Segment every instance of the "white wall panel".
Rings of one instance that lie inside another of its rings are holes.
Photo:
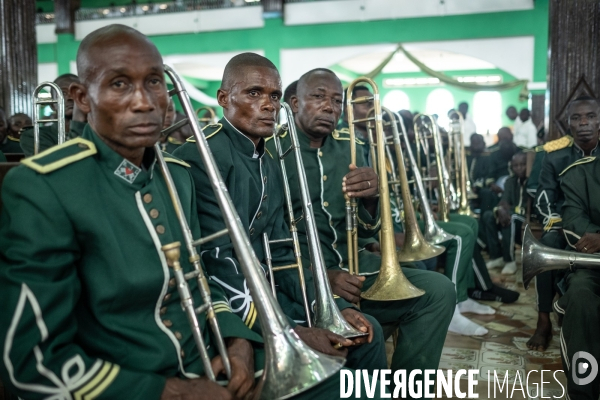
[[[57,39],[55,32],[56,24],[37,24],[36,27],[36,39],[38,44],[49,43],[56,43]]]
[[[58,63],[38,63],[38,84],[47,81],[53,82],[58,76]]]

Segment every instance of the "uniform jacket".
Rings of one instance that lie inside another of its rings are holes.
[[[18,154],[22,153],[22,151],[20,145],[20,139],[15,138],[11,136],[7,136],[2,143],[1,141],[0,144],[0,151],[7,154]]]
[[[501,201],[505,202],[509,205],[511,214],[520,214],[524,215],[526,211],[527,198],[526,185],[526,181],[521,183],[517,176],[513,175],[506,180],[504,188],[502,195]]]
[[[40,135],[39,152],[43,151],[58,144],[58,124],[53,124],[49,126],[39,126]],[[26,157],[32,156],[34,153],[34,131],[33,126],[22,129],[20,140],[20,145],[22,150]],[[87,123],[86,122],[72,121],[70,123],[70,130],[66,136],[66,140],[68,140],[81,136]]]
[[[297,130],[313,208],[321,245],[325,260],[325,264],[329,268],[347,270],[347,249],[345,211],[345,202],[342,190],[342,179],[349,171],[350,157],[349,134],[334,130],[330,136],[324,139],[321,148],[311,148],[309,137],[297,128]],[[358,200],[358,234],[360,238],[372,238],[378,231],[380,227],[379,215],[372,217],[364,207],[362,201]],[[379,270],[380,258],[367,251],[361,250],[359,254],[359,263],[361,267],[361,274],[376,274]],[[293,158],[288,156],[285,160],[291,188],[298,188],[298,183]],[[305,229],[304,221],[300,221],[298,227],[303,255],[308,255],[308,247]],[[295,215],[300,215],[302,207],[300,194],[296,190],[292,190],[292,200],[294,207]],[[362,149],[363,142],[357,140],[357,149],[356,154],[358,167],[364,166],[365,162]],[[288,134],[282,138],[281,143],[284,149],[288,148],[291,144]],[[267,149],[271,154],[275,154],[275,146],[270,140],[267,144]]]
[[[571,136],[564,136],[563,138],[553,141],[547,143],[543,146],[537,148],[536,151],[544,151],[545,155],[542,161],[535,201],[536,210],[541,223],[544,223],[544,230],[559,229],[562,227],[561,209],[564,201],[564,195],[560,187],[559,178],[559,174],[566,168],[574,162],[584,156],[583,150],[577,146]],[[592,157],[597,154],[598,146],[591,153]]]
[[[23,398],[84,399],[159,399],[167,377],[194,377],[203,374],[203,368],[185,315],[182,311],[172,272],[166,263],[161,246],[177,241],[184,243],[176,215],[152,149],[147,149],[141,170],[111,150],[87,125],[81,138],[76,138],[23,161],[23,165],[11,170],[4,181],[2,195],[4,204],[0,225],[0,310],[0,338],[5,355],[0,369],[2,381]],[[186,163],[166,156],[193,234],[199,236],[192,179]],[[261,341],[230,309],[219,286],[211,281],[210,286],[221,330],[225,337],[240,337]],[[206,318],[198,317],[211,358],[215,354],[206,325]],[[181,262],[184,270],[190,271],[187,249],[182,245]],[[197,305],[203,304],[193,279],[189,284]]]
[[[600,233],[600,209],[598,201],[598,195],[600,195],[600,160],[595,157],[586,157],[577,161],[565,170],[561,175],[560,183],[562,192],[564,193],[565,199],[562,210],[563,220],[563,226],[565,237],[569,245],[573,246],[584,233]]]

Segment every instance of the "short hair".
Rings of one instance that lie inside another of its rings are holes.
[[[70,80],[79,81],[79,77],[77,75],[69,73],[65,74],[63,74],[57,77],[53,82],[57,84],[61,81],[64,80]]]
[[[300,77],[298,81],[297,88],[297,90],[303,88],[309,78],[313,75],[317,73],[327,73],[333,75],[335,78],[340,84],[340,86],[342,86],[341,82],[337,76],[334,72],[328,69],[324,68],[317,68],[307,72]]]
[[[576,103],[579,102],[587,101],[592,102],[596,104],[596,106],[600,108],[600,104],[597,99],[593,97],[586,94],[579,96],[570,102],[567,106],[567,107],[566,111],[569,112],[571,107]]]
[[[10,116],[9,119],[15,118],[16,117],[20,117],[24,116],[25,117],[30,118],[27,114],[20,112],[18,113],[16,113]]]
[[[96,30],[87,35],[81,42],[77,52],[76,61],[80,82],[86,83],[95,72],[96,70],[95,65],[92,65],[89,61],[89,53],[95,44],[112,39],[114,39],[118,44],[123,35],[133,35],[146,42],[156,49],[156,53],[160,56],[160,54],[153,43],[144,35],[133,28],[119,24],[112,24]]]
[[[298,79],[287,86],[284,92],[283,99],[285,103],[289,104],[292,96],[296,95],[297,91]]]
[[[470,141],[474,141],[472,140],[477,137],[481,138],[481,140],[485,140],[484,139],[483,135],[482,135],[478,133],[472,133],[470,137]]]
[[[363,85],[358,85],[353,87],[352,96],[356,96],[357,92],[360,91],[366,91],[371,92],[371,91],[367,86]]]
[[[246,52],[247,53],[242,53],[235,56],[229,60],[225,67],[221,84],[220,89],[225,90],[229,90],[233,82],[232,81],[233,77],[240,71],[247,67],[263,67],[273,69],[279,74],[276,66],[268,59],[260,55],[254,53]]]

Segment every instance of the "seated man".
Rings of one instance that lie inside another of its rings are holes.
[[[219,104],[223,107],[224,117],[218,124],[207,126],[204,131],[221,174],[258,258],[267,272],[263,235],[267,234],[270,240],[290,238],[290,232],[285,220],[285,204],[283,184],[279,163],[265,151],[265,139],[271,138],[274,132],[282,94],[280,77],[276,67],[267,59],[253,53],[243,53],[232,58],[226,65],[221,86],[217,94]],[[274,272],[278,300],[292,326],[303,341],[314,349],[332,355],[347,356],[347,367],[373,370],[387,367],[383,334],[375,318],[363,315],[350,303],[340,298],[336,301],[343,315],[352,326],[370,335],[353,341],[319,328],[305,328],[307,317],[297,269]],[[254,301],[248,293],[246,281],[229,237],[223,237],[205,244],[202,256],[211,278],[222,285],[230,300],[230,306],[246,323],[249,328],[260,333],[260,325],[257,321]],[[195,143],[186,141],[174,154],[190,164],[195,183],[200,224],[203,234],[209,235],[226,228],[216,198],[210,188],[210,180]],[[289,243],[272,249],[272,262],[274,267],[295,263],[293,246]],[[314,284],[309,263],[305,263],[303,269],[306,280],[306,291],[311,309],[315,301]],[[331,346],[341,343],[349,349],[336,349]]]
[[[87,121],[86,115],[80,111],[76,106],[70,94],[69,88],[72,83],[79,83],[78,76],[71,74],[63,74],[53,81],[61,88],[64,99],[64,114],[65,122],[66,140],[81,136]],[[40,134],[39,153],[58,144],[58,123],[53,123],[52,125],[39,127]],[[34,132],[33,127],[28,127],[21,133],[20,144],[23,152],[26,156],[30,156],[34,154]],[[50,105],[56,114],[57,110],[54,105]]]
[[[587,96],[574,99],[568,106],[567,111],[570,134],[559,139],[551,141],[537,149],[536,161],[540,153],[543,153],[537,191],[534,203],[536,212],[540,221],[545,226],[541,241],[544,245],[563,250],[567,245],[563,233],[561,210],[565,197],[561,188],[559,176],[562,171],[578,159],[588,156],[596,156],[598,152],[600,105],[597,100]],[[536,287],[538,306],[538,318],[536,330],[534,334],[527,344],[530,349],[540,351],[545,351],[552,337],[552,324],[550,318],[553,300],[558,291],[557,284],[561,280],[562,271],[548,271],[537,275],[536,280]]]
[[[524,216],[527,199],[526,184],[527,180],[526,175],[526,153],[521,152],[514,155],[511,164],[513,175],[506,180],[502,197],[498,206],[492,211],[486,211],[482,217],[488,251],[491,259],[497,264],[501,259],[505,264],[501,272],[502,274],[509,275],[514,274],[517,269],[514,254],[514,248],[515,240],[521,240],[515,236],[518,232],[520,234],[522,224],[525,220]],[[499,240],[499,232],[502,236],[502,244]]]
[[[3,151],[5,153],[22,153],[20,145],[20,140],[21,130],[26,127],[32,125],[32,121],[30,117],[23,113],[17,113],[8,118],[7,133],[4,141],[0,143],[0,151]]]
[[[600,273],[597,269],[577,269],[573,272],[568,272],[565,281],[566,292],[554,305],[554,309],[564,317],[561,332],[561,354],[567,380],[567,397],[573,399],[597,399],[600,394],[600,378],[597,373],[597,360],[600,360],[600,341],[597,334],[600,327]],[[565,198],[562,210],[564,234],[569,244],[576,252],[590,254],[600,253],[600,207],[597,196],[600,196],[600,160],[595,157],[585,157],[576,162],[560,175],[561,188]],[[597,142],[597,133],[600,123],[597,112],[593,117],[588,113],[589,138]],[[584,363],[591,364],[592,368],[586,368]],[[583,132],[579,131],[578,136],[583,136]],[[565,269],[569,261],[565,260]],[[592,372],[586,375],[587,370]]]
[[[455,305],[455,295],[453,285],[445,276],[428,271],[404,268],[403,271],[413,285],[426,291],[423,296],[401,301],[376,301],[360,299],[360,293],[372,286],[378,275],[382,257],[367,251],[359,251],[359,262],[360,276],[350,275],[347,271],[347,253],[344,192],[358,200],[358,226],[359,236],[368,237],[375,235],[380,225],[378,214],[378,179],[374,171],[366,165],[360,143],[356,147],[357,165],[350,165],[350,147],[348,135],[334,130],[342,111],[344,92],[340,81],[332,71],[325,69],[317,69],[306,73],[299,79],[296,95],[291,97],[302,155],[321,244],[332,288],[334,293],[352,303],[360,302],[361,311],[373,316],[382,324],[399,325],[399,339],[392,358],[391,369],[437,369],[442,348]],[[292,159],[288,157],[286,161],[291,187],[297,187],[297,178]],[[304,222],[299,221],[299,232],[303,255],[308,254]],[[292,191],[295,214],[299,214],[302,205],[299,192]],[[290,144],[289,135],[282,139],[282,147],[287,148]],[[266,145],[270,153],[275,154],[271,141]]]
[[[181,309],[181,300],[175,287],[172,268],[168,268],[161,246],[184,239],[172,201],[157,163],[153,145],[158,140],[168,101],[162,58],[155,46],[143,35],[131,28],[120,25],[110,25],[90,33],[80,44],[76,62],[82,81],[70,87],[70,91],[78,106],[89,115],[89,123],[81,137],[27,159],[7,175],[2,188],[3,210],[0,226],[0,310],[0,336],[4,357],[0,372],[3,383],[21,398],[174,399],[225,399],[244,398],[254,385],[254,355],[252,343],[262,343],[260,336],[248,329],[230,309],[218,284],[209,281],[216,313],[232,365],[232,377],[226,388],[208,380],[186,316]],[[199,235],[192,179],[186,163],[170,158],[168,164],[193,234]],[[219,372],[223,367],[202,314],[198,319],[214,368]],[[197,306],[203,303],[195,279],[189,285]],[[191,271],[187,249],[182,246],[181,261],[184,270]]]

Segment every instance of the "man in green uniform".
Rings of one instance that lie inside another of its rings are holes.
[[[331,70],[317,69],[307,73],[300,78],[296,97],[292,95],[291,104],[295,114],[295,122],[299,132],[299,140],[321,244],[333,292],[353,304],[360,300],[360,293],[371,287],[377,278],[382,257],[367,251],[359,251],[360,276],[350,275],[347,271],[347,253],[344,192],[358,200],[358,235],[367,238],[376,234],[380,226],[378,214],[378,180],[374,171],[366,166],[361,146],[357,144],[357,165],[350,165],[349,136],[334,129],[341,114],[344,94],[341,83]],[[413,285],[424,290],[426,294],[420,297],[399,301],[381,301],[361,300],[360,305],[363,312],[373,316],[382,324],[399,324],[399,340],[392,358],[391,369],[436,369],[455,304],[455,295],[453,285],[445,276],[428,271],[403,268],[404,272]],[[308,254],[307,241],[304,231],[304,223],[300,221],[299,230],[303,254]],[[292,160],[287,158],[291,186],[296,188],[297,180]],[[296,215],[302,207],[298,192],[291,192]],[[283,137],[282,144],[285,149],[289,144],[289,137]],[[266,146],[271,153],[275,147],[269,142]]]
[[[184,240],[174,208],[152,147],[158,139],[168,101],[161,56],[155,46],[139,32],[121,25],[111,25],[93,32],[82,41],[76,58],[82,82],[71,87],[70,91],[78,106],[89,115],[90,124],[81,137],[25,160],[8,174],[2,188],[3,212],[0,224],[0,310],[0,336],[4,357],[0,372],[3,382],[21,398],[156,399],[223,399],[244,398],[252,388],[254,381],[253,344],[263,341],[231,311],[219,286],[209,281],[216,313],[232,365],[232,378],[225,389],[203,377],[204,370],[169,267],[161,250],[162,245]],[[192,179],[186,163],[168,157],[168,166],[180,196],[183,210],[194,235],[200,235]],[[223,369],[204,317],[198,317],[215,370]],[[184,270],[191,271],[187,249],[183,245],[181,259]],[[196,304],[202,303],[195,279],[189,284]]]
[[[538,187],[534,204],[538,217],[544,226],[544,233],[540,241],[545,245],[558,249],[564,249],[567,245],[563,233],[561,209],[565,198],[559,182],[559,174],[568,166],[579,159],[586,156],[594,156],[598,154],[598,142],[600,126],[599,114],[600,110],[598,100],[588,97],[581,97],[572,101],[567,108],[570,135],[561,138],[547,143],[535,150],[545,154],[542,159]],[[552,302],[558,289],[556,285],[560,279],[561,271],[548,271],[536,276],[536,287],[538,306],[538,318],[536,331],[526,345],[533,350],[542,351],[546,349],[552,337],[552,325],[550,319],[550,313],[552,309]]]
[[[258,259],[267,271],[263,235],[267,233],[269,240],[280,240],[291,236],[285,217],[285,205],[283,183],[279,163],[265,149],[265,139],[273,136],[282,93],[279,74],[275,66],[267,59],[253,53],[243,53],[232,58],[227,64],[217,97],[225,116],[218,124],[206,126],[204,133],[208,139],[216,162]],[[375,318],[363,315],[350,303],[341,298],[336,300],[342,314],[350,324],[370,336],[351,341],[324,329],[305,327],[307,318],[297,269],[274,272],[278,300],[296,333],[311,347],[324,353],[348,357],[347,367],[371,370],[387,367],[383,334]],[[229,299],[231,308],[243,319],[248,327],[260,333],[254,301],[248,292],[247,283],[229,237],[223,237],[207,243],[204,248],[203,259],[211,278],[222,285]],[[203,234],[209,235],[226,228],[214,194],[209,190],[210,180],[194,142],[186,142],[174,154],[190,164],[198,201],[197,209]],[[272,248],[272,267],[294,264],[295,260],[293,246],[289,243]],[[303,267],[308,301],[312,310],[315,299],[313,277],[307,262]],[[336,349],[331,346],[341,343],[348,349]]]
[[[521,152],[514,155],[511,164],[511,168],[514,174],[506,180],[502,197],[498,206],[492,211],[486,211],[482,217],[482,224],[485,231],[486,241],[490,258],[495,259],[501,257],[505,263],[502,274],[510,275],[515,273],[517,269],[514,253],[514,244],[516,239],[515,232],[520,232],[522,223],[524,222],[525,206],[527,200],[526,185],[526,154]],[[500,232],[502,235],[502,244],[498,238]]]
[[[53,80],[61,89],[64,99],[65,121],[66,141],[82,135],[86,123],[86,116],[76,106],[69,92],[69,88],[72,83],[79,83],[78,76],[71,74],[64,74]],[[39,127],[40,140],[39,145],[39,153],[58,144],[58,124],[54,123],[52,125]],[[30,156],[34,154],[34,132],[33,127],[28,127],[23,130],[20,140],[20,145],[25,155]],[[56,113],[57,110],[53,108]]]
[[[6,135],[0,143],[0,151],[7,153],[14,153],[18,154],[22,153],[20,145],[20,139],[21,129],[32,124],[31,118],[25,114],[21,113],[18,113],[11,116],[8,120]]]
[[[561,354],[567,380],[567,399],[597,399],[600,394],[600,378],[598,374],[598,360],[600,360],[600,342],[598,335],[600,324],[600,272],[596,269],[578,269],[573,272],[568,272],[565,281],[566,292],[554,305],[554,309],[564,317],[561,332]],[[563,226],[565,236],[571,248],[580,253],[593,254],[600,253],[600,208],[598,200],[600,193],[600,160],[596,157],[585,157],[574,163],[561,174],[561,190],[564,194],[565,200],[562,210]],[[597,131],[588,130],[587,133],[577,130],[577,140],[597,141]],[[598,127],[598,116],[597,111],[594,116],[590,113],[586,116],[580,114],[579,119],[588,119],[589,127]],[[569,265],[565,259],[565,268]]]

